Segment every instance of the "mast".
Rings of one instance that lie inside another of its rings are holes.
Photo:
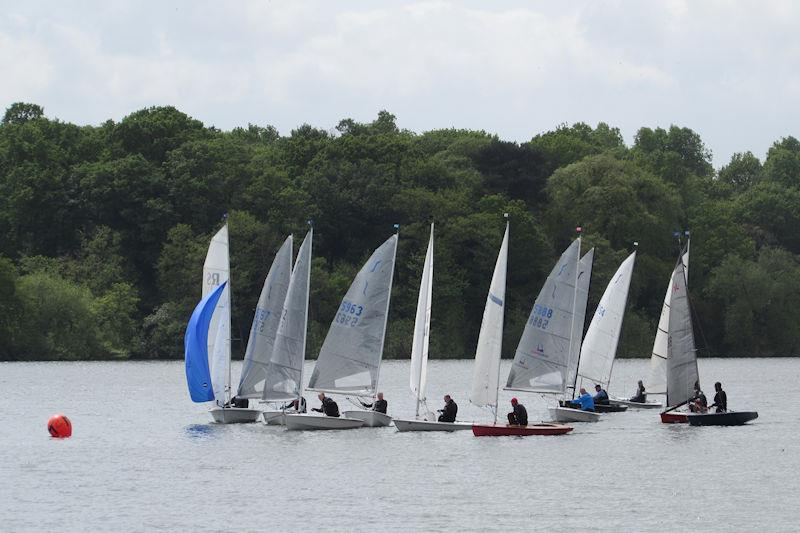
[[[574,339],[574,332],[576,308],[578,288],[578,280],[580,268],[580,263],[581,237],[582,227],[578,226],[575,231],[578,233],[578,252],[576,256],[576,264],[572,311],[572,317],[570,330],[569,351],[570,355],[572,352],[572,347]],[[575,394],[575,387],[577,383],[577,364],[576,367],[576,371],[572,386],[572,397],[574,400]],[[566,399],[566,391],[565,389],[564,394]],[[579,356],[578,357],[578,364],[579,362]]]

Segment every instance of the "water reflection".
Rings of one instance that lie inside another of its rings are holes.
[[[191,438],[196,438],[205,439],[217,437],[217,429],[214,425],[209,423],[210,424],[192,424],[184,427],[185,435]]]

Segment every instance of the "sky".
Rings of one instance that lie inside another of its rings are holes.
[[[732,153],[750,151],[763,160],[773,142],[790,135],[800,138],[800,3],[793,0],[759,1],[673,0],[563,1],[306,1],[296,0],[28,2],[0,0],[0,107],[19,101],[40,104],[48,117],[79,124],[99,124],[150,106],[172,105],[207,125],[226,130],[250,124],[275,126],[284,136],[303,123],[329,130],[346,118],[369,123],[384,109],[396,115],[399,127],[418,132],[451,127],[488,131],[506,140],[522,142],[564,124],[605,122],[619,129],[629,145],[640,127],[689,127],[701,135],[717,168],[730,161]]]

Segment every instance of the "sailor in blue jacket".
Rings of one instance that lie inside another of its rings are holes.
[[[581,410],[586,411],[594,411],[594,401],[591,395],[586,392],[585,388],[580,388],[580,396],[571,401],[570,404],[575,405],[580,405]]]

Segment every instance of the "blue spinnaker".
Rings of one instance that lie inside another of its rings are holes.
[[[195,402],[207,402],[215,399],[209,370],[208,349],[207,345],[209,328],[212,316],[227,281],[221,284],[204,298],[196,307],[191,316],[185,334],[185,365],[187,382],[191,399]]]

